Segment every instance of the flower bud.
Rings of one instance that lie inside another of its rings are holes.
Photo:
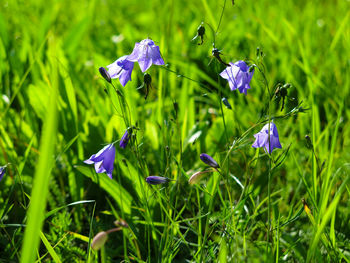
[[[169,182],[170,180],[169,178],[157,176],[150,176],[146,178],[146,182],[153,185],[163,184]]]
[[[259,57],[260,53],[260,47],[257,47],[256,50],[256,56]]]
[[[219,49],[218,49],[214,46],[213,45],[212,54],[212,55],[222,64],[228,67],[230,66],[230,65],[223,61],[221,57],[220,58],[221,53]]]
[[[150,85],[152,81],[151,75],[147,73],[145,73],[144,76],[144,82],[146,85]]]
[[[306,142],[306,147],[309,149],[313,149],[313,145],[311,141],[311,139],[309,135],[307,135],[305,136]]]
[[[100,67],[99,70],[99,71],[101,75],[107,82],[111,83],[111,78],[109,74],[105,68],[104,67]]]
[[[285,89],[284,85],[281,89],[280,87],[279,93],[280,91],[280,96],[283,97],[287,96],[288,92],[286,87]]]
[[[223,99],[222,97],[222,101],[223,103],[227,108],[232,110],[232,108],[228,100],[226,100],[228,99],[224,97]]]
[[[195,173],[189,178],[188,182],[191,186],[192,185],[199,182],[203,176],[205,174],[212,171],[208,170],[205,170],[207,171],[200,171]]]
[[[149,91],[149,88],[153,86],[151,86],[152,79],[150,74],[146,73],[144,75],[144,81],[143,86],[147,87],[146,88],[146,89],[145,97],[143,98],[147,99]]]
[[[114,223],[116,226],[120,226],[126,228],[130,227],[129,226],[127,222],[125,220],[122,219],[114,221]]]
[[[198,43],[198,45],[202,45],[203,44],[203,40],[205,39],[203,39],[205,32],[205,27],[203,26],[203,22],[197,29],[197,33],[195,37],[191,40],[193,41],[197,39],[199,37],[201,41],[202,42]]]
[[[2,166],[1,168],[0,166],[0,181],[1,181],[6,172],[6,166]]]
[[[125,149],[127,145],[130,138],[128,130],[127,129],[121,139],[119,144],[120,148]]]
[[[100,232],[96,235],[95,236],[92,241],[91,245],[92,249],[97,250],[99,250],[103,245],[104,247],[104,245],[108,238],[108,234],[106,232],[102,231],[103,232]]]
[[[205,28],[202,24],[197,28],[197,32],[198,36],[203,37],[205,33]]]
[[[256,65],[253,65],[249,67],[249,73],[254,72],[255,66]]]
[[[214,168],[219,168],[220,166],[218,164],[212,157],[205,153],[201,153],[203,154],[200,154],[200,159],[206,164]]]

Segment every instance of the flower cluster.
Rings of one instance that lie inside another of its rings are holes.
[[[124,55],[111,64],[107,66],[108,71],[102,66],[99,70],[102,76],[109,82],[113,79],[117,78],[124,87],[131,79],[131,74],[133,70],[135,61],[138,63],[142,72],[148,71],[152,64],[159,65],[165,65],[160,52],[159,46],[156,46],[153,40],[149,39],[145,39],[140,42],[135,44],[133,51],[130,55]],[[255,65],[249,66],[245,61],[241,60],[234,63],[230,62],[229,65],[220,58],[221,52],[214,46],[212,52],[214,57],[222,64],[227,67],[220,73],[221,77],[227,80],[232,91],[238,89],[240,93],[247,95],[247,90],[251,88],[250,85],[254,72]],[[276,125],[272,121],[264,126],[260,132],[254,135],[255,141],[251,147],[258,148],[262,147],[267,152],[271,154],[274,148],[282,148],[280,143]],[[112,178],[113,165],[116,151],[113,143],[107,145],[97,153],[91,156],[85,163],[90,164],[95,164],[95,169],[97,173],[101,173],[106,172],[109,177]],[[202,153],[199,158],[206,164],[218,171],[220,167],[218,163],[208,154]],[[146,182],[153,185],[168,183],[171,179],[159,176],[147,176]],[[120,148],[125,149],[129,141],[132,130],[127,129],[121,139],[119,144]],[[141,87],[146,86],[146,99],[151,82],[151,77],[148,73],[144,73],[144,82]],[[198,181],[202,175],[210,171],[210,170],[198,172],[192,175],[189,181],[192,184]],[[203,37],[205,33],[205,29],[202,24],[198,29],[197,35],[193,40],[200,36],[202,45],[203,41]],[[222,98],[222,102],[227,108],[233,110],[227,98]]]
[[[110,79],[119,79],[121,85],[125,86],[127,82],[131,80],[131,74],[133,70],[134,66],[134,62],[138,62],[142,72],[146,71],[150,68],[152,64],[159,65],[165,65],[160,52],[159,46],[155,45],[154,41],[150,39],[143,39],[140,43],[136,43],[134,49],[130,55],[125,55],[119,58],[111,64],[107,66],[108,72],[102,67],[100,69],[101,74],[106,80],[110,82]]]

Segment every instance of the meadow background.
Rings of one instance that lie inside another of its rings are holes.
[[[120,1],[104,0],[80,1],[36,1],[0,0],[0,166],[8,164],[6,174],[0,182],[0,262],[217,262],[350,262],[349,178],[350,174],[350,48],[350,0],[316,1],[241,1],[184,0]],[[136,89],[142,84],[143,75],[136,63],[131,81],[123,88],[116,79],[113,83],[124,94],[130,108],[133,124],[139,128],[132,143],[124,150],[118,147],[112,181],[104,174],[96,174],[93,167],[82,163],[106,144],[120,139],[127,127],[114,108],[112,102],[118,107],[117,95],[99,74],[98,68],[110,64],[122,55],[130,54],[135,44],[148,37],[152,38],[159,46],[167,67],[152,66],[149,71],[152,77],[152,88],[146,101],[144,89]],[[262,75],[256,70],[247,96],[230,90],[226,81],[217,76],[225,67],[214,59],[210,64],[213,35],[208,24],[217,29],[224,4],[225,8],[215,42],[225,62],[243,60],[255,62],[257,46],[264,52],[263,61],[270,91],[279,83],[291,83],[284,111],[280,111],[282,101],[271,99],[271,116],[286,116],[275,119],[283,149],[273,151],[273,158],[282,162],[270,172],[270,199],[268,195],[269,158],[263,151],[252,148],[253,136],[263,126],[259,121],[266,118],[262,113],[269,101]],[[200,183],[190,186],[187,181],[193,173],[207,168],[198,157],[204,151],[223,164],[223,174],[210,173]],[[127,222],[128,226],[110,234],[106,245],[99,251],[90,250],[91,239],[99,232],[114,228],[115,220]],[[144,181],[148,175],[165,176],[175,180],[166,185],[150,186]],[[206,32],[202,46],[192,41],[201,22],[205,22]],[[229,110],[221,104],[222,95],[227,97],[233,109]],[[305,135],[310,135],[314,150],[306,146]],[[305,111],[292,114],[301,102]]]

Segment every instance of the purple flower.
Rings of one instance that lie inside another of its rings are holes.
[[[107,66],[108,70],[108,75],[109,73],[110,78],[114,79],[119,78],[121,85],[125,86],[128,81],[131,80],[131,74],[134,66],[134,62],[127,60],[127,55],[121,57],[111,64]]]
[[[97,153],[93,155],[87,160],[84,161],[84,163],[89,164],[95,164],[95,167],[96,173],[102,173],[106,172],[107,175],[111,178],[112,178],[113,167],[115,156],[115,152],[116,152],[115,148],[113,144],[108,144],[102,149]]]
[[[127,57],[127,60],[134,62],[138,62],[142,72],[145,72],[152,64],[159,65],[164,65],[164,62],[162,58],[160,53],[159,46],[156,46],[152,40],[150,39],[146,39],[139,42],[141,43],[136,43],[132,53]]]
[[[119,79],[120,82],[124,87],[128,81],[131,80],[131,73],[134,67],[134,62],[129,61],[127,58],[129,56],[122,56],[115,61],[111,64],[107,66],[109,76],[113,79]]]
[[[130,138],[128,130],[126,130],[120,141],[120,145],[119,143],[120,148],[125,149],[127,145]]]
[[[282,148],[282,147],[279,141],[279,137],[276,125],[272,122],[269,124],[264,125],[264,126],[260,132],[254,135],[256,139],[252,146],[253,148],[257,148],[264,147],[265,151],[267,151],[270,155],[274,148]],[[270,125],[270,142],[271,144],[269,146],[269,137],[268,133],[269,125]]]
[[[146,178],[146,182],[153,185],[161,184],[169,182],[170,180],[169,178],[157,176],[149,176]]]
[[[2,166],[1,168],[0,166],[0,181],[1,181],[6,172],[6,166]]]
[[[212,157],[205,153],[201,153],[203,154],[200,154],[200,159],[206,164],[214,168],[219,168],[220,166],[218,164]]]
[[[251,80],[254,73],[254,69],[251,70],[249,66],[243,61],[238,61],[235,63],[229,62],[230,66],[220,73],[221,77],[228,80],[231,90],[233,90],[237,89],[242,93],[247,94],[247,89],[251,89],[250,88],[249,84]]]

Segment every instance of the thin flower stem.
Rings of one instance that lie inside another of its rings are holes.
[[[229,143],[229,139],[227,133],[227,129],[225,120],[225,116],[221,100],[222,95],[222,91],[221,86],[217,95],[218,95],[218,99],[220,107],[223,123],[225,136],[226,138],[226,143],[225,145]],[[225,185],[228,196],[231,204],[231,197],[229,189],[229,162],[227,162],[227,167],[226,176],[224,177],[226,182]],[[219,81],[220,81],[219,77],[219,73],[218,76],[217,83],[219,87]],[[217,169],[216,170],[221,174]],[[218,69],[217,67],[216,65],[216,69]],[[220,26],[220,23],[219,24]],[[218,70],[217,71],[218,73]]]
[[[115,228],[105,231],[108,235],[109,234],[113,232],[116,232],[122,230],[122,228],[120,227],[116,228]]]
[[[160,68],[164,69],[172,73],[177,75],[177,77],[182,77],[196,83],[200,86],[207,89],[207,86],[204,85],[199,81],[186,76],[180,73],[168,68],[169,67],[164,66],[160,66]]]
[[[224,12],[226,5],[226,0],[224,0],[224,4],[222,10],[219,21],[217,28],[215,32],[215,37],[216,35],[217,34],[221,24]],[[214,40],[214,45],[215,43],[215,38]]]
[[[268,225],[267,238],[266,247],[267,251],[266,256],[268,257],[267,262],[269,258],[269,246],[271,226],[271,172],[272,160],[272,156],[270,138],[271,130],[270,132],[271,114],[271,108],[270,106],[271,102],[270,97],[271,97],[269,89],[268,82],[265,75],[262,71],[261,72],[259,66],[258,68],[259,70],[262,74],[264,78],[267,90],[269,95],[268,104],[268,140],[269,150],[268,148],[269,164],[268,183]]]
[[[121,99],[118,90],[111,81],[111,84],[116,92],[117,94],[118,99],[122,112],[122,117],[126,126],[126,127],[130,127],[131,120],[129,119],[127,119],[125,110],[124,105],[124,104]],[[124,100],[125,102],[125,97]],[[130,110],[129,113],[130,115]],[[130,116],[129,117],[130,119]]]

